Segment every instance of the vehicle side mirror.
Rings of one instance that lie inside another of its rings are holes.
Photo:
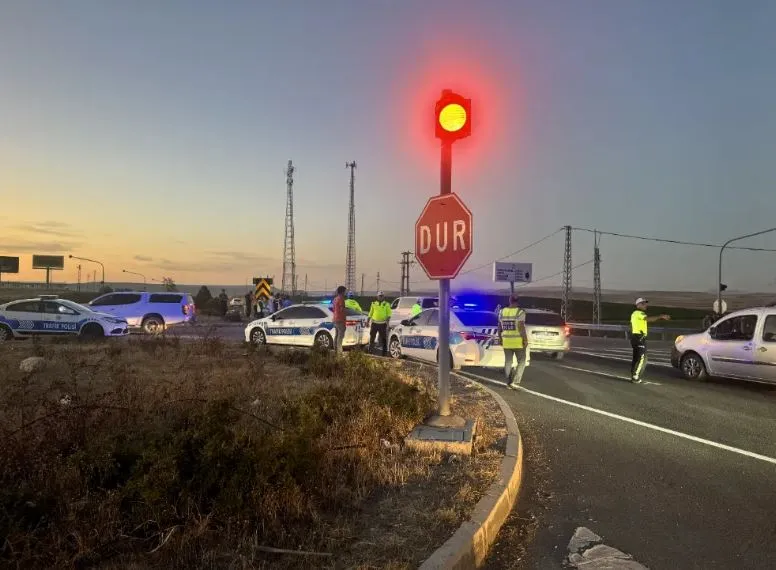
[[[412,325],[412,321],[407,319],[405,319],[401,321],[401,325],[406,326],[410,326]]]
[[[712,326],[712,328],[711,326],[708,332],[711,337],[712,338],[716,338],[716,331],[717,331],[716,327]]]

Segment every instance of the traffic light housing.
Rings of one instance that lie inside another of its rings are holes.
[[[435,136],[440,139],[443,143],[451,143],[457,140],[465,138],[471,135],[471,100],[449,90],[444,90],[435,107]]]

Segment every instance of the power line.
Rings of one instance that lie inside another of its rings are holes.
[[[564,231],[565,227],[562,227],[557,230],[535,241],[528,245],[509,254],[477,267],[461,273],[460,275],[464,275],[491,266],[494,262],[503,260],[523,252],[532,247],[536,246],[559,233]]]
[[[525,283],[516,286],[525,287],[530,286],[536,283],[554,278],[559,276],[563,274],[565,270],[561,270],[551,275],[546,276],[533,280],[529,283]],[[590,264],[595,260],[591,259],[587,261],[576,265],[571,268],[572,271]]]
[[[573,230],[594,233],[596,232],[600,235],[607,235],[624,238],[665,243],[703,247],[719,249],[721,245],[697,242],[689,242],[685,241],[634,235],[603,231],[586,228],[572,227]],[[733,246],[726,249],[734,249],[754,251],[776,252],[776,249]]]

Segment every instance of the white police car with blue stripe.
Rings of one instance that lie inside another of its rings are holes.
[[[488,311],[472,310],[451,310],[450,315],[450,355],[452,367],[458,369],[464,366],[477,366],[483,357],[485,344],[497,333],[498,319],[494,313]],[[439,308],[431,308],[423,311],[411,319],[402,321],[401,325],[392,328],[389,334],[389,353],[394,359],[403,356],[413,357],[432,362],[438,362],[438,334]]]
[[[315,346],[325,349],[334,349],[335,330],[332,311],[326,303],[292,305],[269,316],[252,321],[245,328],[245,341],[257,345],[272,344],[310,347]],[[366,316],[354,310],[346,309],[346,330],[342,346],[349,347],[362,344]]]
[[[43,295],[37,298],[13,301],[0,306],[0,341],[37,336],[68,335],[96,338],[105,337],[121,337],[129,334],[127,320],[96,312],[84,306],[68,300],[60,299],[54,295]]]

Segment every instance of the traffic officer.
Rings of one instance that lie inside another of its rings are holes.
[[[665,314],[658,316],[648,317],[646,312],[648,307],[648,300],[640,297],[635,302],[636,307],[631,316],[631,326],[630,337],[632,349],[631,380],[634,383],[642,383],[642,375],[646,365],[646,341],[648,329],[648,323],[660,320],[670,320],[670,316]]]
[[[359,312],[359,313],[363,313],[362,309],[359,303],[353,298],[355,294],[351,291],[348,291],[347,295],[347,299],[345,301],[345,307]]]
[[[525,326],[525,312],[518,305],[518,298],[513,294],[509,300],[509,306],[502,309],[499,314],[498,332],[505,358],[505,367],[504,372],[508,388],[515,389],[521,382],[526,363],[526,348],[528,344]],[[513,369],[513,361],[516,357],[518,365]]]
[[[382,291],[378,291],[376,300],[371,303],[368,319],[371,324],[370,329],[369,351],[371,352],[374,345],[377,334],[380,334],[382,345],[382,356],[387,356],[388,350],[388,339],[387,341],[388,326],[392,312],[390,305],[385,299]]]
[[[421,307],[422,300],[421,298],[417,298],[416,302],[412,307],[410,313],[410,319],[414,318],[416,316],[422,312],[422,305]]]

